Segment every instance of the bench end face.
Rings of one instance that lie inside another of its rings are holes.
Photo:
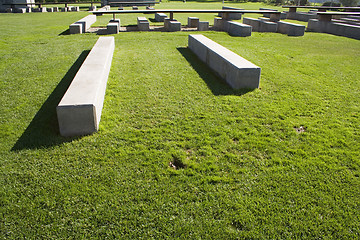
[[[89,135],[97,131],[98,131],[98,125],[96,115],[96,110],[94,105],[59,105],[56,109],[59,126],[59,130],[61,135],[65,137],[81,136],[85,135]]]

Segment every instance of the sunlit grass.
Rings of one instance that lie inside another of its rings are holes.
[[[55,107],[79,67],[99,36],[94,34],[66,35],[68,25],[88,14],[88,13],[0,14],[0,157],[0,234],[6,238],[54,239],[69,238],[189,239],[297,239],[355,239],[359,237],[360,185],[359,84],[358,77],[360,45],[358,40],[324,34],[306,32],[304,37],[291,37],[276,33],[254,33],[248,38],[232,37],[222,32],[204,32],[203,34],[247,59],[262,68],[260,88],[252,91],[232,90],[215,75],[187,49],[188,32],[128,32],[115,35],[116,46],[107,88],[99,133],[72,139],[59,137]],[[196,3],[187,3],[192,8],[197,7]],[[203,18],[214,18],[211,14]]]

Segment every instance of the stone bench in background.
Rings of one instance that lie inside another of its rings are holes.
[[[141,31],[149,31],[150,29],[150,25],[148,20],[146,19],[148,18],[142,17],[137,17],[137,22],[138,30]]]
[[[217,43],[206,37],[202,35],[189,35],[188,42],[188,47],[199,59],[205,63],[223,79],[234,89],[247,88],[253,89],[259,87],[261,69],[257,66]]]
[[[226,14],[226,19],[229,20],[241,20],[242,16],[242,13],[229,13],[223,14],[225,13],[220,13],[219,16],[224,17],[225,17]],[[225,10],[244,10],[244,9],[232,7],[223,6],[222,9]]]
[[[167,15],[163,13],[155,13],[155,21],[158,22],[164,22],[164,21],[167,17]]]
[[[198,23],[197,30],[200,31],[208,31],[209,29],[209,22],[205,21],[199,21]]]
[[[194,28],[198,27],[199,22],[199,18],[195,17],[188,17],[188,27]]]
[[[252,26],[252,31],[261,32],[276,32],[278,27],[277,23],[272,22],[263,20],[261,19],[250,18],[244,17],[243,19],[243,23],[248,25]]]
[[[115,48],[114,37],[100,37],[92,49],[77,73],[69,87],[58,105],[56,109],[60,133],[63,136],[78,136],[92,134],[98,130],[102,111],[107,81],[110,70],[114,49]]]
[[[70,34],[80,34],[84,33],[90,28],[92,24],[96,22],[96,15],[91,14],[70,25],[69,28]]]
[[[303,25],[296,24],[287,22],[280,21],[276,23],[279,25],[278,26],[277,28],[277,32],[281,33],[286,34],[289,36],[303,36],[305,31],[305,26]]]
[[[237,22],[232,22],[230,21],[226,24],[228,24],[228,27],[227,27],[229,35],[234,36],[244,37],[251,36],[252,28],[252,26],[245,24],[244,24]]]

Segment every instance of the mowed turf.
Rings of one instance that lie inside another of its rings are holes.
[[[99,36],[94,34],[66,35],[68,25],[88,14],[87,13],[60,13],[0,14],[0,234],[2,238],[59,239],[71,238],[176,239],[357,239],[360,233],[360,179],[359,90],[360,44],[358,40],[324,34],[306,32],[304,37],[291,37],[275,33],[253,33],[251,37],[244,38],[232,37],[223,32],[201,32],[206,36],[261,67],[262,71],[259,90],[232,90],[195,57],[187,47],[187,36],[197,32],[130,32],[114,35],[116,47],[108,82],[99,133],[77,138],[64,138],[59,136],[55,108],[79,68]],[[186,8],[197,8],[197,3],[186,3]]]

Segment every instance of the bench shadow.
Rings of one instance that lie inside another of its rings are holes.
[[[59,36],[64,35],[70,35],[70,31],[71,30],[67,29],[66,30],[60,33]]]
[[[58,145],[65,142],[70,142],[80,137],[68,138],[60,136],[59,131],[58,122],[56,112],[56,108],[58,104],[67,90],[73,79],[90,51],[88,50],[82,52],[78,58],[65,75],[60,82],[41,107],[32,120],[29,125],[24,132],[20,137],[10,151],[17,151],[25,149],[34,149],[45,148],[53,146]]]
[[[231,95],[240,96],[250,92],[254,91],[254,89],[233,89],[223,80],[195,55],[189,48],[185,47],[176,48],[190,64],[192,67],[204,81],[215,96],[227,95]]]

